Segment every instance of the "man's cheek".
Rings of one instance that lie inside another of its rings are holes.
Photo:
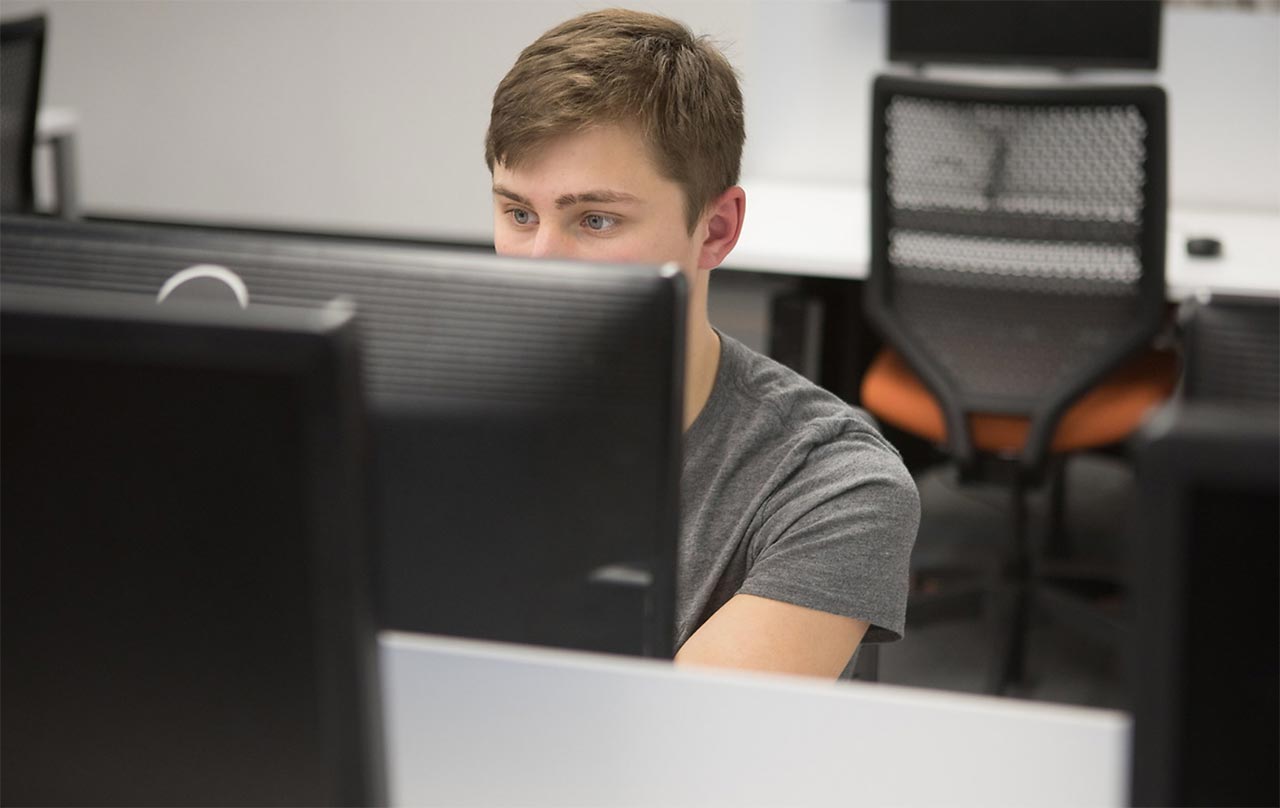
[[[621,263],[650,264],[662,263],[666,252],[659,243],[652,239],[639,235],[628,234],[628,238],[608,240],[603,240],[600,245],[598,255],[600,259]]]
[[[519,240],[510,233],[505,231],[500,224],[495,227],[494,239],[495,253],[502,256],[512,256],[519,255]]]

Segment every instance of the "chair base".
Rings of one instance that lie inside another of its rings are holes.
[[[1029,688],[1027,671],[1031,626],[1036,619],[1045,618],[1086,639],[1111,648],[1120,648],[1128,635],[1122,577],[1116,566],[1074,557],[1064,522],[1064,462],[1057,458],[1048,465],[1046,480],[1049,498],[1049,522],[1044,555],[1031,556],[1026,495],[1032,481],[1011,473],[1009,466],[992,459],[983,466],[997,479],[1013,482],[1013,544],[997,564],[961,572],[947,568],[918,571],[913,579],[908,620],[914,626],[966,617],[980,617],[988,625],[992,642],[984,691],[997,695],[1024,695]]]
[[[986,618],[993,629],[992,654],[985,691],[994,695],[1011,695],[1028,687],[1027,664],[1030,648],[1029,638],[1033,621],[1038,617],[1045,617],[1078,635],[1110,648],[1122,647],[1128,632],[1126,623],[1116,610],[1101,603],[1098,596],[1078,591],[1048,580],[1034,580],[1024,583],[1008,583],[990,599]]]

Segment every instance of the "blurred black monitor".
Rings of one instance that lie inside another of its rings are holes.
[[[1161,0],[888,0],[888,59],[893,62],[1045,66],[1068,69],[1093,68],[1157,69],[1159,62]]]
[[[1244,408],[1267,406],[1280,410],[1280,299],[1216,294],[1207,299],[1183,303],[1179,310],[1179,319],[1182,325],[1185,374],[1182,393],[1185,398],[1198,402],[1211,402]]]
[[[121,222],[66,222],[28,217],[0,219],[0,280],[69,288],[110,289],[154,297],[168,278],[191,265],[220,265],[244,279],[251,311],[258,305],[315,305],[343,296],[354,302],[360,329],[371,447],[371,497],[377,561],[380,624],[383,628],[670,658],[672,649],[683,377],[684,287],[680,273],[660,268],[504,259],[485,253],[371,239]]]
[[[9,805],[326,805],[379,803],[385,799],[376,649],[362,502],[358,355],[348,313],[332,311],[165,308],[120,297],[4,287],[0,295],[0,348],[3,354],[0,543],[0,664],[2,671],[0,802]]]
[[[1138,441],[1139,533],[1135,572],[1135,637],[1133,646],[1134,726],[1131,795],[1133,805],[1280,805],[1280,484],[1280,414],[1273,403],[1197,401],[1170,406],[1153,418]]]

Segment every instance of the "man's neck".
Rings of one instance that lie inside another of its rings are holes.
[[[720,338],[704,318],[700,323],[690,328],[687,338],[685,385],[684,430],[688,430],[701,412],[709,399],[714,386],[719,364],[721,351]]]

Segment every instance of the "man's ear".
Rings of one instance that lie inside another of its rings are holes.
[[[745,215],[745,190],[739,186],[732,186],[712,201],[704,214],[706,225],[706,236],[700,247],[697,268],[707,270],[714,269],[722,263],[734,247],[740,235]]]

